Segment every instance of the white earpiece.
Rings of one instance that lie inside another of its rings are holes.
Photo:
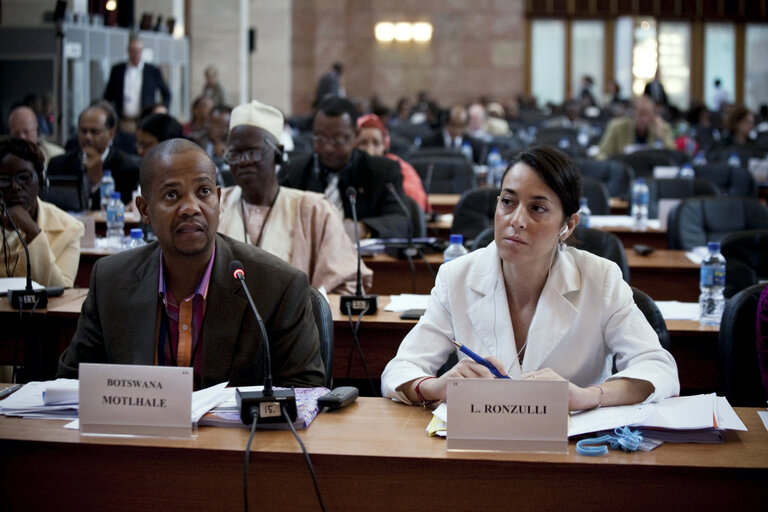
[[[561,237],[566,233],[568,229],[567,226],[564,226],[564,227],[559,234],[559,237]]]

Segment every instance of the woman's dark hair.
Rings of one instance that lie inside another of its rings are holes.
[[[175,138],[182,138],[182,126],[176,119],[169,115],[165,114],[152,114],[141,120],[137,128],[154,136],[160,142]]]
[[[746,117],[752,112],[742,104],[738,104],[731,107],[726,115],[726,128],[731,134],[735,133],[738,124]]]
[[[550,146],[541,145],[533,147],[519,153],[513,157],[502,178],[502,184],[507,174],[516,163],[523,163],[529,166],[556,194],[561,202],[565,218],[569,217],[579,209],[582,190],[580,170],[572,159],[564,153]]]
[[[10,154],[28,162],[32,163],[38,178],[38,183],[43,184],[44,164],[45,160],[42,152],[36,144],[23,139],[16,138],[12,138],[4,141],[0,142],[0,161]]]

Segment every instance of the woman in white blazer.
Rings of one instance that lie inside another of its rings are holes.
[[[484,356],[503,374],[522,379],[549,379],[561,377],[569,381],[569,409],[578,410],[610,405],[648,402],[679,394],[677,367],[671,355],[661,347],[657,335],[633,301],[631,288],[623,281],[620,269],[613,262],[563,244],[578,223],[580,188],[579,170],[567,156],[553,148],[539,147],[522,152],[505,172],[495,214],[495,241],[488,246],[441,266],[425,314],[403,341],[395,358],[387,365],[382,376],[382,394],[405,402],[427,405],[446,398],[447,378],[492,378],[491,371],[458,352],[459,363],[438,378],[436,372],[456,350],[453,339]],[[614,361],[618,372],[611,374]]]

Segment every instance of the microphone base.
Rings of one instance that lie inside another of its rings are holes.
[[[242,422],[247,425],[252,424],[253,420],[252,412],[255,407],[258,411],[257,424],[267,424],[284,423],[285,419],[280,408],[284,405],[291,422],[295,422],[297,415],[297,408],[294,390],[273,390],[272,396],[265,396],[263,391],[248,391],[242,392],[238,389],[236,392],[236,399]]]
[[[372,315],[377,313],[378,295],[344,295],[340,297],[340,309],[342,314],[346,315],[350,313],[355,314],[359,314],[365,310],[365,315]],[[350,311],[348,311],[348,303],[350,307]]]
[[[48,299],[47,290],[43,289],[37,289],[33,290],[8,290],[8,298],[11,305],[14,309],[38,309],[47,307]]]
[[[392,243],[390,244],[386,244],[384,249],[385,253],[399,260],[411,258],[412,259],[420,256],[420,251],[418,247],[413,244]]]

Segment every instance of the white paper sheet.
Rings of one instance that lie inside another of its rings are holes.
[[[390,302],[383,308],[387,311],[402,312],[411,309],[426,309],[430,295],[408,294],[401,294],[399,295],[392,295],[390,298]]]
[[[590,215],[590,227],[596,228],[605,227],[619,227],[632,228],[634,225],[634,219],[628,215]],[[647,227],[653,229],[660,229],[661,225],[659,219],[649,219],[647,222]]]
[[[694,302],[664,301],[655,301],[656,304],[665,320],[690,320],[699,321],[699,304]]]

